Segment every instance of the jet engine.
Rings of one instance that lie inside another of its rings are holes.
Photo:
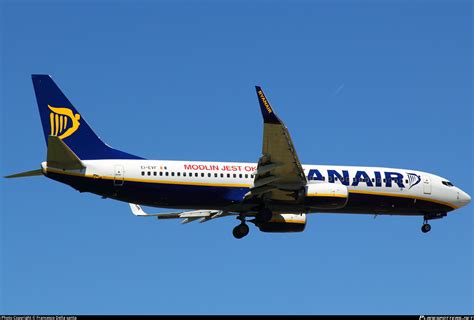
[[[314,183],[306,185],[306,193],[305,204],[315,209],[336,209],[343,208],[347,203],[349,194],[346,186],[338,183],[332,183],[322,182],[320,183]]]
[[[304,231],[306,224],[306,214],[273,214],[272,218],[267,222],[260,223],[256,222],[256,226],[263,232],[277,232],[281,233],[294,232],[300,232]]]

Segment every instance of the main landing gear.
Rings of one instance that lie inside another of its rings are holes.
[[[247,224],[246,223],[245,218],[246,217],[241,216],[237,217],[241,222],[240,224],[233,229],[233,235],[236,239],[240,239],[246,236],[249,232],[249,228]]]
[[[240,239],[248,235],[249,231],[249,227],[246,223],[245,216],[241,215],[240,215],[236,218],[241,221],[241,223],[233,229],[233,235],[236,239]],[[257,224],[262,224],[268,222],[272,219],[273,214],[272,211],[271,211],[267,209],[263,209],[256,214],[255,219],[248,221]]]

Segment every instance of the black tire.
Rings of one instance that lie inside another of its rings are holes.
[[[424,223],[421,229],[423,233],[428,233],[431,229],[431,225],[426,223],[425,225]]]
[[[243,237],[240,232],[240,230],[238,226],[237,226],[233,229],[233,233],[232,231],[234,237],[237,239],[241,239]]]
[[[249,231],[249,226],[247,224],[243,223],[238,226],[240,230],[240,232],[242,235],[242,237],[244,237],[248,235]]]
[[[236,239],[240,239],[246,236],[249,232],[249,226],[243,223],[234,228],[233,231],[233,235]]]

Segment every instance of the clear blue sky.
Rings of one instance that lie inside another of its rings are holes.
[[[196,1],[46,2],[1,1],[1,175],[35,169],[45,160],[46,150],[30,76],[33,72],[50,74],[98,134],[111,146],[151,159],[186,160],[257,161],[261,150],[262,121],[253,85],[261,85],[275,109],[288,126],[302,163],[401,167],[428,171],[445,177],[467,192],[473,195],[472,1],[337,1],[271,2],[267,1],[217,2]],[[311,215],[304,234],[264,234],[252,227],[248,237],[237,242],[230,232],[237,222],[232,217],[202,224],[181,225],[177,222],[134,218],[127,204],[76,191],[44,177],[1,181],[1,313],[57,313],[220,314],[473,313],[473,204],[432,223],[430,234],[421,234],[422,218],[358,215]]]

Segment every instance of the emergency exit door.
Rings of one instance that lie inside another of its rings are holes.
[[[122,165],[115,165],[114,176],[114,186],[123,186],[124,182],[124,170]]]

